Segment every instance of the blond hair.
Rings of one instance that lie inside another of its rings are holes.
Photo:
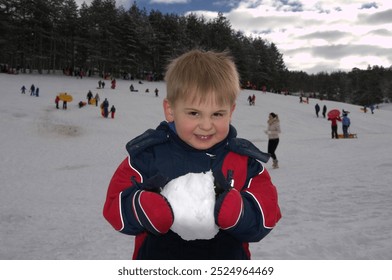
[[[215,101],[219,104],[234,104],[240,90],[239,77],[235,64],[228,52],[216,52],[210,51],[192,50],[175,59],[168,65],[165,79],[167,86],[167,98],[170,103],[174,105],[177,100],[185,100],[190,97],[201,102],[211,97],[211,93],[215,97]]]

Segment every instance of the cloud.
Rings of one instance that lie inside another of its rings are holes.
[[[191,0],[151,0],[150,3],[153,4],[187,4],[191,2]]]
[[[390,24],[392,20],[392,9],[388,9],[390,10],[387,10],[370,14],[363,14],[359,15],[359,22],[363,23],[364,24],[372,24],[376,25],[385,24]]]
[[[388,2],[369,2],[359,0],[333,1],[326,0],[322,1],[311,0],[307,1],[271,0],[259,1],[243,0],[238,7],[225,14],[232,24],[232,28],[241,30],[246,34],[253,34],[275,43],[281,52],[288,68],[294,70],[300,69],[310,72],[323,69],[323,71],[350,70],[354,67],[365,67],[369,65],[379,65],[389,67],[392,63],[390,52],[392,45],[391,35],[392,25],[392,4]]]
[[[373,2],[371,3],[364,3],[361,7],[361,9],[367,9],[374,8],[378,8],[378,7],[377,3]]]
[[[392,46],[392,1],[340,0],[215,0],[209,1],[183,0],[143,0],[136,3],[141,6],[150,5],[150,7],[169,7],[174,11],[178,11],[182,14],[187,12],[202,15],[207,19],[215,19],[218,11],[222,11],[231,24],[232,28],[249,36],[258,36],[275,44],[283,55],[284,60],[289,70],[302,70],[312,73],[319,70],[331,72],[337,70],[350,70],[354,67],[365,68],[369,65],[380,65],[389,68],[392,64],[390,50]],[[117,4],[121,2],[125,3],[132,0],[117,0]]]

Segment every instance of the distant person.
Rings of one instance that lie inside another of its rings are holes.
[[[91,105],[91,99],[93,98],[93,94],[92,94],[91,90],[89,90],[86,97],[89,105],[90,103]]]
[[[375,114],[374,113],[375,106],[373,104],[369,106],[370,111],[371,109],[371,114]]]
[[[324,105],[322,111],[323,118],[326,118],[327,107],[328,106]]]
[[[337,122],[340,121],[341,121],[341,119],[339,115],[338,115],[334,117],[329,117],[328,120],[331,121],[331,131],[332,139],[336,139],[340,138],[338,136],[338,127]]]
[[[98,93],[96,93],[95,98],[94,96],[95,102],[96,107],[97,107],[100,100],[100,97]]]
[[[57,95],[55,99],[56,109],[59,109],[59,103],[60,99],[58,95]]]
[[[279,135],[281,132],[280,125],[280,121],[278,115],[272,112],[269,115],[268,122],[267,120],[268,127],[266,131],[265,129],[265,132],[268,136],[268,152],[273,160],[273,162],[272,166],[274,169],[279,168],[278,161],[277,157],[275,153],[279,143]]]
[[[114,114],[115,116],[116,109],[114,105],[113,104],[110,110],[112,120],[113,118],[114,120]]]
[[[102,104],[103,114],[104,117],[107,118],[109,113],[109,103],[106,97]]]
[[[155,92],[155,96],[158,97],[159,95],[159,91],[156,87]]]
[[[21,93],[24,94],[26,93],[26,87],[23,85],[21,89]]]
[[[345,113],[343,114],[342,123],[343,137],[346,138],[350,137],[349,136],[348,129],[349,128],[351,123],[350,118],[349,118],[347,113]]]
[[[247,99],[248,102],[251,107],[252,104],[252,97],[250,94]]]
[[[33,83],[30,88],[30,96],[33,96],[35,93],[35,87]]]
[[[137,92],[139,91],[135,89],[132,83],[130,86],[130,91],[133,92]]]
[[[62,108],[65,110],[67,110],[67,101],[63,100],[63,104]],[[66,93],[65,94],[66,96]]]
[[[317,118],[319,117],[320,107],[318,103],[315,105],[315,110]]]
[[[39,97],[39,87],[36,87],[35,94],[36,97]]]

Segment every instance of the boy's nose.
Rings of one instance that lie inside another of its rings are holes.
[[[201,129],[206,130],[210,130],[212,127],[212,123],[210,119],[208,118],[202,118],[200,121],[199,126]]]

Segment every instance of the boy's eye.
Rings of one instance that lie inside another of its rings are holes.
[[[187,113],[192,116],[197,116],[198,114],[199,113],[195,111],[191,111]]]
[[[223,113],[218,112],[213,114],[215,117],[219,117],[223,116]]]

